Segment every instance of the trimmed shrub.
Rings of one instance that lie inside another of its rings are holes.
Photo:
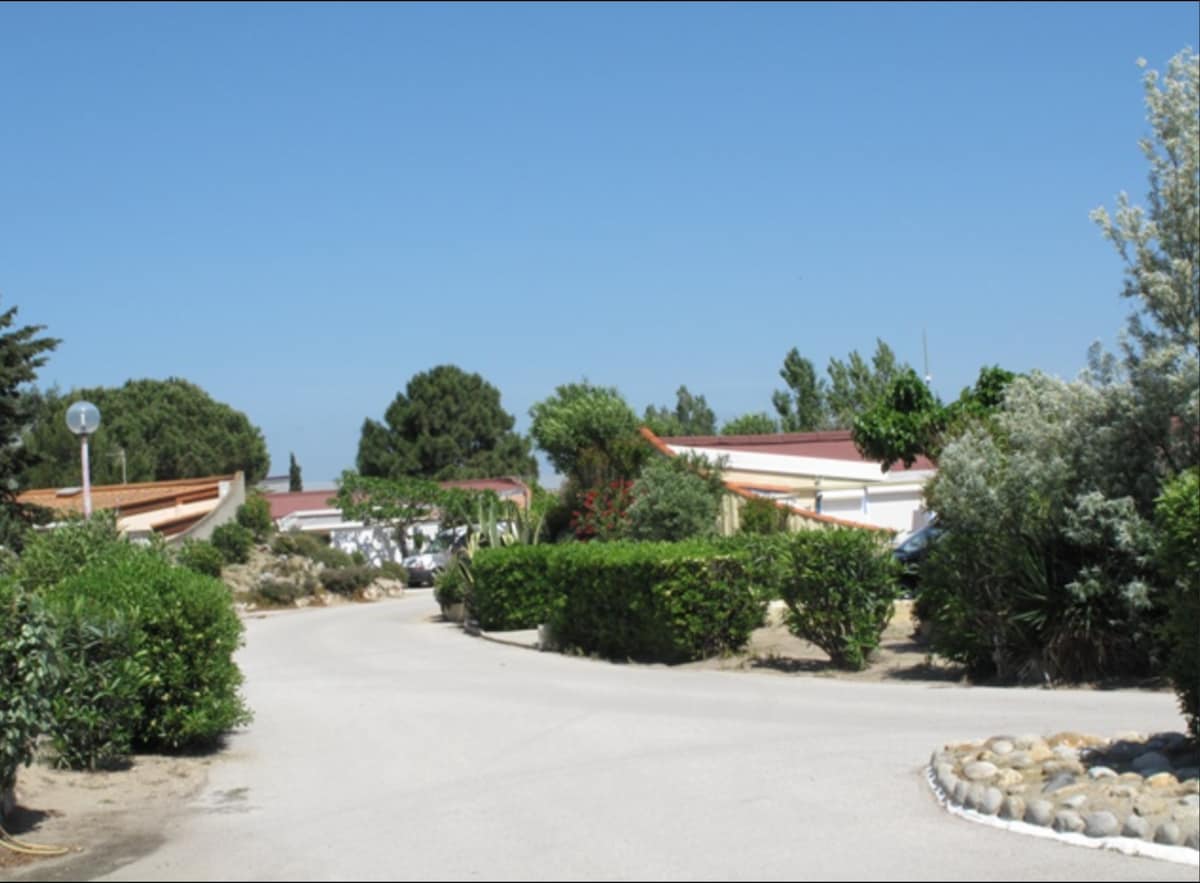
[[[237,691],[243,678],[232,658],[243,632],[228,590],[220,581],[172,564],[156,550],[124,544],[115,552],[55,586],[46,597],[64,633],[78,635],[63,666],[70,672],[64,693],[79,707],[95,709],[104,705],[116,679],[137,681],[136,710],[126,717],[120,708],[109,744],[120,746],[126,728],[132,748],[163,751],[209,747],[230,728],[249,722],[250,715]],[[96,729],[85,719],[71,719],[58,734],[64,754],[78,765],[92,765],[104,759]],[[112,675],[108,681],[94,677],[96,666]],[[131,661],[128,669],[114,664],[119,657]],[[84,743],[72,740],[82,732]]]
[[[890,546],[876,534],[865,530],[835,529],[795,533],[787,537],[785,567],[781,595],[788,608],[787,624],[790,631],[820,647],[839,668],[859,670],[865,667],[894,611],[894,601],[900,595],[899,566],[892,556]]]
[[[353,595],[367,587],[375,579],[376,573],[375,569],[363,566],[351,566],[338,568],[326,568],[321,571],[320,576],[321,584],[327,591],[343,595]]]
[[[178,550],[177,561],[179,565],[208,576],[219,578],[221,574],[224,558],[221,552],[210,542],[199,540],[186,539]]]
[[[248,562],[254,539],[252,532],[237,522],[227,522],[216,527],[213,531],[211,539],[212,545],[218,549],[224,561],[228,564],[240,564]]]
[[[52,697],[56,692],[60,677],[55,652],[55,629],[40,597],[22,590],[13,580],[3,579],[0,583],[0,686],[0,778],[0,797],[14,786],[18,767],[31,763],[37,737],[52,726]]]
[[[740,555],[721,552],[715,544],[697,541],[677,544],[628,542],[559,546],[550,559],[550,581],[563,589],[562,601],[554,606],[550,625],[562,645],[617,660],[677,663],[740,649],[764,619],[765,605],[755,593],[746,567]]]
[[[550,578],[549,560],[556,546],[514,546],[482,549],[471,560],[473,584],[470,600],[471,614],[485,630],[506,630],[529,629],[548,621],[559,594],[558,586]]]
[[[1181,709],[1187,718],[1192,739],[1200,741],[1200,470],[1193,468],[1179,476],[1167,485],[1157,503],[1155,520],[1159,535],[1159,561],[1164,572],[1172,582],[1168,594],[1168,607],[1171,612],[1165,628],[1168,648],[1167,672],[1178,695]]]

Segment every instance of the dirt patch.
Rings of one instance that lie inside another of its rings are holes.
[[[67,854],[55,857],[30,856],[0,848],[0,878],[15,880],[60,880],[81,879],[80,869],[86,865],[88,877],[107,872],[155,849],[162,841],[165,820],[183,810],[189,799],[201,790],[216,755],[175,757],[136,755],[127,769],[101,772],[60,771],[41,763],[19,769],[16,788],[16,809],[4,823],[10,835],[22,841],[67,848]]]
[[[744,652],[699,661],[680,666],[685,669],[745,671],[791,675],[804,674],[859,681],[920,680],[966,684],[965,668],[933,656],[916,635],[917,624],[912,613],[913,601],[897,601],[894,614],[882,636],[880,645],[871,657],[867,668],[859,672],[849,672],[834,667],[827,654],[814,644],[791,634],[784,624],[782,605],[773,605],[766,625],[754,631]]]

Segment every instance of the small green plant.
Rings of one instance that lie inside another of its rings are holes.
[[[125,544],[116,528],[115,518],[111,512],[99,512],[89,519],[76,518],[59,527],[31,532],[26,539],[26,545],[13,572],[14,578],[25,590],[40,591],[47,589],[91,563],[103,559]]]
[[[211,543],[220,553],[226,564],[242,564],[248,562],[253,544],[253,535],[250,530],[235,522],[228,522],[215,528],[212,534]]]
[[[408,579],[407,571],[400,563],[393,561],[383,561],[378,568],[379,574],[382,578],[407,583]]]
[[[221,574],[224,558],[220,550],[209,541],[186,539],[178,550],[177,560],[180,565],[196,572],[209,576],[219,578]]]

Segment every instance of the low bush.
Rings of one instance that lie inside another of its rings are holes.
[[[237,522],[227,522],[216,527],[212,534],[211,543],[220,553],[225,563],[230,564],[239,564],[246,563],[249,559],[254,540],[253,533]]]
[[[39,596],[21,589],[13,580],[3,578],[0,582],[0,686],[0,779],[0,797],[14,786],[18,768],[31,762],[38,736],[52,727],[52,698],[56,693],[60,677],[56,655],[56,629]]]
[[[177,561],[179,565],[208,576],[219,578],[221,574],[224,558],[220,550],[209,541],[186,539],[177,552]]]
[[[472,591],[472,579],[470,565],[460,557],[456,556],[452,559],[447,567],[435,577],[434,588],[435,599],[443,609],[456,604],[466,603]]]
[[[253,593],[254,599],[260,603],[279,606],[291,606],[300,598],[310,596],[313,589],[302,582],[277,578],[264,580],[258,584]]]
[[[485,630],[506,630],[529,629],[548,621],[559,594],[557,585],[550,579],[549,560],[556,547],[539,545],[529,546],[513,546],[482,549],[473,557],[471,564],[473,587],[470,602],[472,615]]]
[[[237,523],[249,531],[252,535],[255,542],[264,543],[273,531],[274,525],[270,512],[269,502],[260,493],[251,493],[237,510],[235,516]]]
[[[561,645],[613,659],[676,663],[741,649],[764,619],[765,605],[753,587],[742,555],[723,551],[713,543],[694,541],[685,543],[592,543],[556,547],[550,559],[549,580],[562,589],[561,601],[554,605],[550,625]]]
[[[1180,475],[1165,488],[1156,505],[1155,522],[1159,537],[1158,558],[1170,584],[1167,606],[1171,613],[1165,629],[1168,652],[1166,669],[1178,696],[1193,739],[1200,742],[1200,471],[1194,468]]]
[[[68,675],[59,710],[69,701],[76,709],[54,733],[62,756],[76,766],[92,766],[111,761],[126,742],[135,749],[163,751],[209,747],[226,731],[249,720],[250,715],[237,691],[243,678],[232,658],[243,632],[228,590],[220,581],[171,564],[164,555],[155,550],[122,543],[118,550],[52,587],[46,600],[64,634],[70,636],[63,663]],[[99,720],[100,710],[114,703],[109,724]],[[133,683],[137,683],[135,708],[129,708],[126,701]]]
[[[353,566],[354,562],[351,556],[332,546],[318,536],[298,531],[277,534],[271,542],[271,551],[277,555],[298,555],[321,563],[328,567],[343,568]]]
[[[890,545],[877,533],[863,530],[836,529],[806,531],[787,535],[780,596],[788,607],[787,624],[790,631],[820,647],[838,667],[853,670],[864,669],[870,655],[877,647],[894,610],[894,602],[900,593],[899,568],[891,553]]]
[[[363,566],[351,566],[338,568],[326,568],[321,571],[320,576],[321,584],[327,591],[342,595],[353,595],[369,586],[376,576],[377,572],[374,568]]]

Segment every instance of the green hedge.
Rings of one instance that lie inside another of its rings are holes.
[[[558,593],[557,586],[550,578],[549,561],[556,547],[547,545],[515,546],[480,549],[472,559],[471,570],[473,581],[469,604],[472,616],[484,630],[509,630],[530,629],[548,622]]]
[[[243,564],[249,561],[250,553],[254,543],[254,537],[251,531],[235,521],[222,523],[214,529],[211,538],[212,545],[218,549],[226,564]]]
[[[238,691],[243,678],[233,659],[243,631],[228,590],[220,581],[171,564],[160,551],[121,543],[96,562],[51,588],[45,598],[66,641],[62,658],[66,679],[55,700],[59,719],[54,738],[64,759],[76,766],[93,766],[110,762],[128,746],[138,749],[160,751],[209,747],[230,729],[251,719]]]
[[[561,600],[555,604],[550,622],[559,644],[612,659],[678,663],[741,649],[764,619],[765,604],[754,590],[742,556],[725,552],[713,543],[694,541],[683,543],[591,543],[555,547],[550,559],[549,580],[562,591]]]
[[[198,573],[217,578],[221,576],[224,558],[220,550],[210,542],[202,540],[185,539],[177,553],[177,561],[179,565],[185,567]]]

